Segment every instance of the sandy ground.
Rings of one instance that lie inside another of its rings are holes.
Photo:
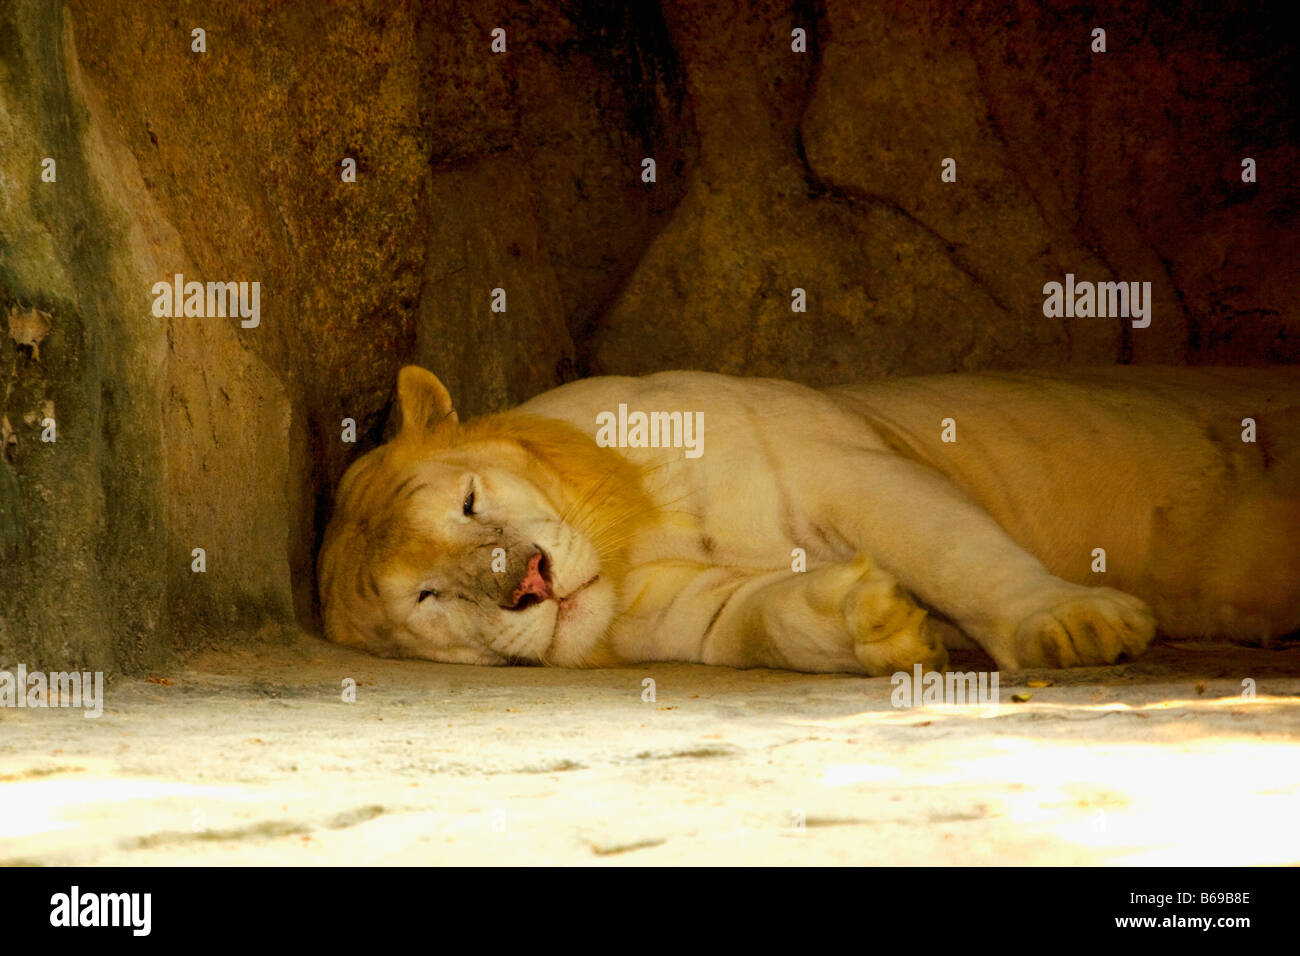
[[[197,656],[183,670],[110,684],[102,717],[88,720],[77,710],[0,708],[0,864],[683,864],[1227,864],[1300,862],[1300,650],[1163,646],[1127,667],[1000,675],[999,701],[993,706],[895,708],[889,680],[666,665],[588,672],[519,668],[499,669],[384,661],[303,637],[273,646]],[[356,680],[356,702],[343,701],[344,678]],[[1256,681],[1255,700],[1243,698],[1243,678]],[[955,663],[971,669],[985,662],[973,656]]]

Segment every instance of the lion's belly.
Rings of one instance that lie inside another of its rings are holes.
[[[1068,373],[925,377],[839,392],[847,403],[870,416],[893,447],[942,471],[996,518],[1012,537],[1059,576],[1078,583],[1110,586],[1133,593],[1151,603],[1167,633],[1257,635],[1300,627],[1300,370],[1152,369],[1122,368]],[[1255,421],[1255,442],[1243,441],[1245,418]],[[943,419],[951,419],[953,442],[943,442]]]

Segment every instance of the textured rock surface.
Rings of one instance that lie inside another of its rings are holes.
[[[103,668],[154,658],[166,611],[165,578],[158,570],[165,552],[164,499],[158,490],[165,462],[159,379],[164,363],[164,331],[143,321],[148,308],[136,308],[130,293],[146,291],[138,262],[122,245],[131,221],[110,187],[94,121],[77,95],[77,65],[57,8],[23,5],[0,7],[0,32],[6,52],[0,82],[0,234],[4,246],[0,265],[0,314],[7,319],[2,386],[5,440],[0,470],[0,655]],[[14,315],[40,312],[43,333],[15,334]],[[55,419],[55,442],[40,441],[46,418]],[[42,181],[48,167],[57,182]]]
[[[775,0],[615,5],[586,2],[239,4],[15,0],[0,7],[0,622],[0,659],[141,669],[178,647],[313,619],[313,559],[332,489],[349,460],[383,434],[396,368],[415,359],[442,375],[466,414],[509,405],[579,374],[693,367],[829,383],[901,372],[1128,360],[1241,363],[1300,360],[1300,328],[1289,289],[1296,276],[1295,45],[1255,12],[1206,3],[1176,16],[1116,3],[1091,14],[1073,4],[779,2]],[[1101,319],[1044,319],[1041,287],[1064,273],[1153,282],[1155,319],[1146,331]],[[231,319],[153,317],[150,287],[177,272],[195,280],[261,282],[262,325],[247,330]],[[1089,52],[1089,30],[1107,28],[1108,53]],[[58,442],[39,441],[48,407],[58,422]],[[1240,182],[1242,156],[1258,161],[1259,183]],[[958,182],[940,182],[939,161],[957,159]],[[808,312],[790,312],[793,287],[807,290]],[[507,52],[490,52],[490,31],[507,29]],[[793,28],[807,30],[808,53],[790,51]],[[193,548],[206,549],[207,572],[190,572]],[[357,182],[341,181],[342,158],[357,160]],[[356,420],[358,443],[341,442],[343,419]],[[43,158],[57,160],[57,182],[41,181]],[[641,182],[644,157],[656,159],[657,182]],[[206,53],[191,50],[193,28],[206,29]],[[506,290],[506,312],[491,311],[494,288]]]
[[[659,17],[588,8],[477,5],[468,19],[459,4],[241,7],[18,3],[4,24],[4,252],[1,306],[53,316],[41,357],[12,337],[5,373],[6,454],[0,468],[0,537],[7,573],[0,601],[0,657],[140,668],[172,646],[193,646],[211,636],[312,618],[314,549],[333,484],[359,447],[341,441],[344,418],[354,419],[361,447],[381,436],[397,367],[417,358],[448,377],[468,414],[516,402],[575,375],[573,333],[582,334],[617,290],[673,201],[675,187],[649,191],[634,178],[645,136],[661,142],[667,168],[683,169],[691,142],[673,132],[683,111]],[[261,282],[261,326],[246,330],[230,319],[152,317],[150,287],[178,272],[193,280]],[[60,441],[43,446],[30,416],[47,400],[59,407]],[[492,58],[487,33],[499,21],[511,26],[509,55]],[[58,181],[40,183],[41,158],[58,157]],[[491,289],[508,290],[508,313],[489,311]],[[343,157],[357,159],[357,183],[340,178]],[[206,29],[207,53],[192,52],[191,29]],[[207,572],[190,571],[194,547],[206,549]]]
[[[597,366],[601,371],[645,371],[692,364],[730,373],[786,376],[824,385],[893,372],[1115,359],[1118,323],[1085,325],[1072,343],[1063,321],[1043,319],[1040,274],[1062,274],[1041,250],[1051,246],[1051,231],[1003,163],[1001,146],[978,118],[973,63],[959,55],[922,72],[936,43],[923,33],[913,36],[884,13],[863,21],[848,8],[827,13],[824,25],[769,4],[758,18],[742,16],[733,4],[667,4],[700,126],[700,160],[678,212],[642,262],[599,334]],[[816,58],[791,52],[790,30],[797,24],[824,36],[818,75],[811,75]],[[939,182],[939,161],[958,153],[960,190]],[[807,292],[808,312],[791,312],[794,288]],[[859,67],[865,56],[874,64],[865,77]]]
[[[595,369],[644,372],[680,364],[830,383],[886,373],[1118,361],[1259,363],[1300,359],[1296,316],[1285,289],[1297,274],[1296,211],[1287,183],[1297,165],[1297,119],[1281,92],[1295,83],[1294,45],[1279,45],[1265,16],[1217,7],[1173,16],[1117,3],[1091,14],[1074,4],[827,3],[810,5],[665,3],[674,45],[680,50],[702,143],[685,199],[598,330]],[[1153,326],[1139,331],[1111,319],[1044,319],[1041,286],[1070,272],[1082,278],[1153,282]],[[1242,184],[1240,163],[1246,155],[1274,172],[1256,184]],[[809,57],[790,53],[790,31],[799,25],[811,33]],[[808,290],[808,314],[791,314],[789,296],[796,285]],[[1100,25],[1108,30],[1108,53],[1091,53],[1090,30]],[[941,182],[940,162],[957,160],[957,183]]]

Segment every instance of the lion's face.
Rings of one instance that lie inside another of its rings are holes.
[[[386,656],[416,657],[445,662],[495,664],[526,662],[575,666],[590,662],[616,612],[617,584],[603,566],[599,531],[592,532],[590,511],[566,497],[564,484],[526,443],[484,430],[467,440],[455,435],[430,442],[436,428],[412,436],[406,423],[435,419],[443,429],[458,431],[449,410],[421,418],[407,413],[418,401],[407,386],[399,391],[404,417],[403,433],[395,441],[364,456],[345,474],[320,559],[320,583],[327,638]]]

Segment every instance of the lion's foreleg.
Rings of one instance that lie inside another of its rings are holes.
[[[626,660],[649,650],[649,659],[688,660],[739,667],[776,667],[815,672],[856,672],[883,676],[919,663],[932,670],[944,667],[947,653],[922,611],[890,576],[864,556],[855,561],[822,566],[806,571],[754,571],[683,562],[658,562],[638,568],[628,579],[629,605],[620,622],[613,646]]]
[[[1142,650],[1154,635],[1154,619],[1146,605],[1130,595],[1110,589],[1077,586],[1052,575],[1039,560],[1017,544],[988,513],[939,472],[890,453],[864,452],[854,459],[855,473],[837,471],[810,491],[810,507],[831,521],[843,537],[875,560],[923,602],[948,617],[1005,668],[1106,663]]]

